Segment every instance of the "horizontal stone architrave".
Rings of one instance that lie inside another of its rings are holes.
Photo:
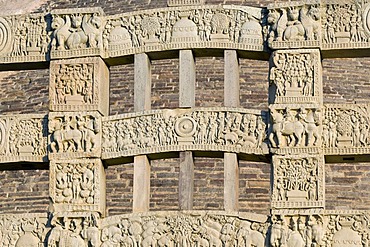
[[[214,107],[216,108],[196,108],[188,109],[156,110],[137,113],[131,113],[107,117],[103,117],[102,122],[103,122],[102,159],[111,159],[146,154],[186,151],[201,151],[232,152],[236,153],[261,155],[268,154],[268,149],[265,141],[266,117],[266,112],[234,108]]]

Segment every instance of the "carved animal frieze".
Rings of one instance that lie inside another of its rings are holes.
[[[87,210],[97,212],[104,212],[105,206],[105,175],[103,167],[100,160],[92,159],[86,160],[82,159],[80,160],[73,160],[62,162],[52,161],[50,164],[50,197],[52,201],[54,210],[56,212],[62,212],[66,211],[70,212],[77,211],[85,211]]]
[[[309,49],[305,50],[291,50],[275,51],[272,56],[271,61],[271,65],[269,78],[270,82],[270,103],[280,104],[285,103],[318,103],[322,102],[322,86],[321,63],[321,59],[319,50],[312,50]]]
[[[51,62],[50,85],[50,109],[54,111],[86,111],[97,110],[104,114],[108,114],[109,70],[101,58],[82,58],[81,59],[61,60],[53,61]]]
[[[265,134],[266,127],[265,118],[260,112],[251,112],[240,110],[229,110],[225,108],[213,109],[175,110],[156,111],[134,115],[130,114],[119,116],[110,117],[103,120],[103,140],[102,149],[104,158],[114,157],[118,155],[129,156],[142,153],[161,152],[178,150],[186,148],[190,150],[207,149],[215,151],[228,150],[232,150],[236,152],[253,153],[262,153],[266,151]]]
[[[80,112],[76,113],[49,113],[49,138],[50,142],[49,149],[49,159],[71,159],[79,157],[100,157],[101,151],[101,116],[97,113]]]
[[[273,178],[272,207],[275,208],[299,208],[324,207],[324,176],[323,157],[319,155],[302,155],[298,156],[273,156]]]

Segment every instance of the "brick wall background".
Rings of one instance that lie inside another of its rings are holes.
[[[0,72],[0,114],[35,113],[46,113],[48,108],[48,94],[49,70],[22,70],[10,72]],[[36,170],[22,170],[6,169],[0,172],[0,213],[45,212],[48,207],[48,168]],[[370,83],[367,69],[370,65],[370,58],[361,58],[357,59],[325,59],[323,63],[324,71],[324,87],[325,103],[340,103],[369,102]],[[327,164],[326,169],[326,196],[328,209],[370,209],[369,164]],[[240,166],[240,201],[241,211],[245,211],[269,214],[270,172],[270,164],[241,161]],[[223,209],[223,159],[195,158],[195,196],[194,209]],[[156,160],[152,162],[151,210],[175,210],[179,207],[177,201],[179,162],[178,158],[168,160]],[[240,61],[241,89],[241,107],[267,110],[268,70],[268,62],[243,59]],[[223,106],[223,58],[197,58],[197,81],[196,106]],[[109,0],[105,1],[93,0],[64,0],[46,1],[30,0],[33,6],[24,7],[24,11],[42,11],[51,9],[98,6],[102,7],[107,14],[166,6],[166,0]],[[178,107],[178,59],[153,61],[153,82],[152,105],[153,109]],[[109,215],[131,212],[133,168],[131,163],[107,167],[107,210]],[[110,115],[133,111],[133,66],[129,65],[111,66]],[[265,6],[273,1],[233,0],[206,0],[207,4],[237,4],[253,6]]]

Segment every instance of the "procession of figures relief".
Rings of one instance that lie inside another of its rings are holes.
[[[270,81],[270,103],[280,104],[283,103],[300,103],[321,102],[322,83],[321,82],[321,71],[320,54],[319,50],[308,50],[301,50],[277,51],[273,53],[271,61],[271,66],[269,79]]]
[[[100,152],[101,142],[101,133],[100,129],[101,125],[101,116],[97,113],[78,113],[49,113],[49,130],[50,148],[49,159],[68,159],[86,156],[89,157],[100,157],[101,151]]]
[[[264,117],[260,115],[240,112],[230,112],[224,109],[209,111],[198,110],[188,111],[178,110],[158,111],[146,115],[130,117],[114,117],[114,120],[103,120],[103,141],[102,148],[103,156],[109,156],[109,153],[126,152],[129,156],[133,152],[143,152],[147,149],[154,148],[165,149],[170,146],[177,145],[207,145],[211,148],[220,149],[225,148],[226,143],[229,148],[238,149],[249,149],[257,153],[261,153],[267,146],[265,142],[266,136],[266,125]]]

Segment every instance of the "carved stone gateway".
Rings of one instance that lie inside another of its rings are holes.
[[[325,188],[325,162],[347,158],[357,161],[356,156],[370,162],[370,104],[323,104],[322,60],[329,57],[348,57],[369,55],[370,44],[370,5],[369,1],[312,0],[271,4],[265,8],[230,5],[206,5],[204,0],[168,0],[168,8],[144,10],[107,16],[100,8],[62,9],[48,13],[0,17],[0,61],[3,65],[25,63],[25,67],[36,67],[45,64],[50,65],[49,114],[0,115],[0,162],[6,167],[20,167],[29,162],[44,163],[49,169],[49,186],[50,206],[47,214],[0,215],[0,247],[39,247],[43,246],[62,247],[264,247],[370,247],[370,213],[366,211],[326,211]],[[193,210],[194,156],[224,157],[224,211]],[[239,160],[271,162],[270,216],[238,212],[248,210],[239,206]],[[180,157],[179,174],[179,211],[149,212],[151,194],[151,159]],[[210,54],[225,57],[224,107],[195,107],[196,69],[195,55],[206,56]],[[267,60],[270,55],[268,110],[251,110],[240,107],[240,90],[239,59],[248,58]],[[151,109],[151,59],[173,58],[177,53],[179,60],[179,109]],[[134,161],[133,196],[133,213],[112,216],[106,215],[106,188],[105,167]],[[134,63],[134,112],[109,116],[109,66]]]

